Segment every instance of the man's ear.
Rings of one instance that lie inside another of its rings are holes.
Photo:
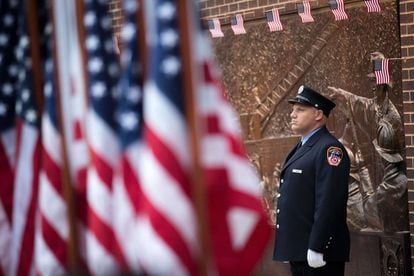
[[[323,119],[324,115],[323,111],[319,109],[317,109],[316,112],[317,112],[316,115],[316,120],[317,120],[319,121]]]

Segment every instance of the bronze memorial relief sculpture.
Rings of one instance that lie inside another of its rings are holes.
[[[392,89],[392,83],[389,84],[373,84],[373,98],[362,97],[339,88],[328,87],[336,101],[342,101],[339,105],[347,119],[344,131],[341,140],[346,147],[351,160],[351,170],[349,184],[348,217],[348,222],[351,229],[356,230],[379,230],[389,232],[406,230],[407,224],[407,178],[403,169],[403,163],[402,150],[397,133],[401,133],[403,125],[397,109],[389,98],[389,94]],[[358,142],[358,133],[367,132],[369,127],[374,128],[375,136],[372,141],[372,145],[375,149],[376,154],[380,157],[384,173],[381,181],[377,186],[373,184],[361,153],[361,146]],[[385,59],[384,55],[379,52],[373,52],[370,60]],[[375,83],[375,75],[371,72],[368,76]]]
[[[239,113],[247,152],[260,178],[263,192],[263,205],[269,215],[269,224],[276,225],[275,215],[279,191],[279,177],[284,158],[300,138],[291,131],[290,118],[291,107],[286,101],[295,96],[301,84],[307,84],[335,102],[336,106],[328,120],[327,129],[342,142],[349,156],[351,164],[348,185],[347,221],[351,234],[351,251],[350,262],[346,264],[345,274],[355,276],[411,275],[410,235],[408,221],[407,177],[406,173],[401,71],[402,60],[398,58],[401,54],[398,15],[398,2],[381,2],[382,13],[367,15],[363,2],[354,2],[347,11],[349,20],[335,21],[329,11],[321,8],[314,15],[315,21],[304,25],[297,17],[287,14],[282,18],[284,28],[282,32],[269,33],[262,17],[245,22],[246,34],[234,37],[230,28],[223,28],[224,38],[213,40],[217,59],[223,72],[223,78],[228,98]],[[258,275],[290,275],[285,263],[271,261],[272,244],[258,271]],[[372,63],[390,59],[389,82],[378,84]]]

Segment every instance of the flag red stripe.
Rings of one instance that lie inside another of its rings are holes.
[[[13,183],[14,179],[14,175],[12,167],[8,160],[7,155],[3,146],[0,142],[0,177],[1,181],[0,188],[0,200],[5,210],[9,224],[11,224],[12,218],[13,194],[14,187]]]
[[[122,156],[122,161],[121,159],[123,171],[123,184],[127,192],[130,199],[130,201],[133,206],[136,213],[141,209],[142,209],[142,200],[141,198],[142,192],[139,187],[139,182],[138,177],[135,172],[134,170],[125,156]]]
[[[127,263],[120,246],[117,240],[113,229],[100,219],[99,215],[97,215],[93,209],[88,206],[88,223],[94,235],[101,245],[116,258],[118,262],[120,267],[123,268],[127,267]]]
[[[62,267],[66,267],[67,263],[67,245],[66,241],[62,239],[58,233],[55,230],[49,223],[45,217],[41,214],[41,222],[42,234],[44,242],[47,244],[48,248],[52,249],[53,253],[53,254],[57,259]]]
[[[91,164],[93,164],[95,168],[95,170],[101,181],[101,182],[105,184],[108,190],[112,191],[113,170],[112,166],[109,164],[103,159],[102,159],[100,155],[91,148],[90,147],[90,152]]]
[[[186,267],[190,271],[190,275],[196,275],[196,268],[194,265],[194,260],[187,244],[178,232],[176,228],[172,225],[164,215],[160,213],[157,209],[147,197],[140,187],[139,181],[137,177],[133,172],[132,167],[127,159],[123,159],[124,171],[124,180],[123,182],[131,198],[136,200],[131,200],[138,215],[143,213],[147,214],[153,227],[157,233],[170,248],[172,250],[176,253],[176,255]]]
[[[212,241],[215,252],[217,252],[216,262],[220,268],[221,275],[247,275],[246,272],[251,271],[261,256],[263,251],[267,244],[270,230],[265,216],[259,215],[263,208],[257,198],[233,189],[229,185],[230,182],[227,176],[227,170],[224,168],[215,168],[206,170],[207,174],[208,183],[220,183],[222,184],[209,187],[208,200],[210,212],[211,232],[214,233]],[[254,231],[250,236],[255,238],[249,239],[245,246],[241,248],[237,251],[233,250],[231,240],[226,213],[221,211],[235,207],[242,207],[257,212],[259,220],[257,223],[261,227],[254,227]],[[218,193],[226,195],[230,195],[226,201],[217,201],[216,196]],[[231,258],[226,258],[226,256],[231,256]]]
[[[145,126],[148,144],[149,144],[154,156],[164,169],[179,183],[181,187],[188,197],[192,197],[191,196],[190,186],[188,178],[181,165],[181,162],[177,159],[175,154],[165,145],[164,141],[157,136],[151,129],[149,126]]]
[[[41,153],[42,149],[40,141],[36,145],[33,156],[33,169],[34,175],[32,179],[32,192],[30,200],[26,222],[22,240],[17,270],[17,275],[22,276],[29,275],[33,261],[34,249],[35,222],[35,217],[37,209],[37,205],[39,182],[39,178],[40,164],[36,161],[40,160]]]
[[[178,232],[176,228],[169,222],[168,218],[164,217],[151,203],[145,196],[142,198],[143,202],[143,207],[148,215],[150,220],[153,227],[157,233],[170,248],[172,250],[175,252],[177,257],[178,257],[188,270],[190,275],[196,275],[196,269],[194,257],[191,253],[187,245],[187,244]]]
[[[76,173],[76,191],[75,189],[76,195],[76,209],[77,215],[81,222],[86,225],[87,223],[87,212],[84,210],[87,210],[88,206],[87,197],[87,190],[86,192],[87,187],[86,183],[87,173],[87,169],[88,168],[85,167],[78,169]]]
[[[57,193],[63,197],[63,189],[61,181],[61,168],[54,162],[52,158],[49,154],[47,150],[48,149],[43,148],[42,163],[43,161],[43,171],[47,177],[49,181],[49,182],[54,188]]]

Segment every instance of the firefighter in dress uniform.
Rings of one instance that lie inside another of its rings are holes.
[[[344,146],[327,130],[326,124],[330,111],[336,106],[333,102],[309,87],[301,86],[296,97],[288,101],[293,106],[291,114],[291,127],[293,132],[301,136],[301,141],[291,151],[287,156],[282,167],[280,178],[280,186],[277,198],[275,245],[273,259],[277,261],[290,262],[291,271],[293,276],[327,275],[331,276],[344,275],[345,262],[349,260],[350,242],[348,227],[346,223],[348,190],[348,180],[350,168],[350,161]]]

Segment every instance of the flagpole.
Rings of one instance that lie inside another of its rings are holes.
[[[76,217],[76,209],[73,180],[72,182],[69,166],[69,161],[67,149],[67,144],[62,111],[60,84],[59,71],[59,61],[57,52],[56,35],[57,37],[55,20],[53,11],[54,9],[55,1],[50,1],[50,16],[53,27],[53,33],[54,43],[52,46],[53,62],[55,70],[54,71],[54,78],[56,82],[56,110],[59,130],[61,134],[62,170],[62,175],[61,177],[63,190],[67,207],[67,218],[69,230],[69,236],[67,252],[69,259],[69,275],[77,275],[81,272],[79,262],[78,237],[76,224],[77,222]]]
[[[30,56],[32,60],[32,64],[33,84],[34,88],[36,105],[38,110],[39,119],[43,110],[43,106],[44,100],[42,91],[43,78],[40,59],[41,55],[39,49],[40,42],[39,41],[39,33],[37,13],[38,8],[37,1],[28,1],[26,13],[28,23],[28,34],[30,38]]]
[[[145,1],[143,0],[138,0],[139,5],[138,6],[136,17],[136,21],[138,33],[137,43],[138,48],[139,60],[141,61],[142,69],[142,79],[143,83],[144,81],[147,77],[148,69],[148,62],[147,55],[149,54],[147,50],[146,31],[145,33],[146,28],[145,19],[144,9]]]
[[[192,1],[182,0],[178,0],[178,25],[180,33],[181,53],[183,65],[183,84],[185,99],[186,114],[188,121],[193,168],[191,178],[192,190],[197,216],[197,226],[200,244],[200,252],[197,258],[199,275],[208,276],[208,265],[210,262],[210,252],[208,234],[208,222],[206,196],[207,194],[206,189],[204,172],[201,164],[200,151],[200,142],[201,138],[198,127],[196,107],[196,98],[194,78],[193,74],[194,70],[192,62],[192,56],[193,52],[191,46],[191,41],[197,38],[192,37],[192,32],[193,24],[199,24],[193,17],[193,12],[188,6],[188,2],[192,3]]]
[[[401,60],[405,62],[407,61],[407,58],[386,58],[389,60]]]

